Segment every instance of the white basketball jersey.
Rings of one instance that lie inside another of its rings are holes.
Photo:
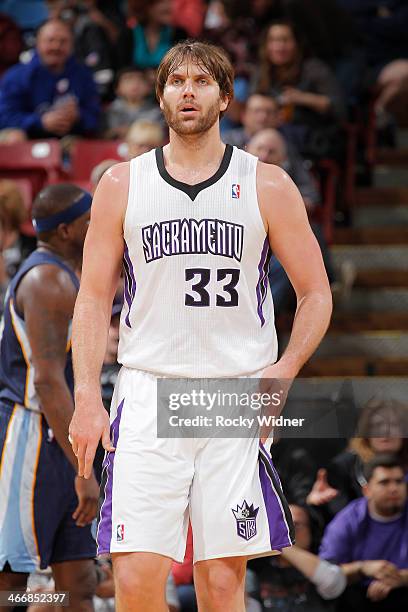
[[[272,297],[269,289],[268,272],[270,249],[258,204],[256,186],[257,158],[227,144],[220,168],[211,178],[194,186],[173,179],[165,168],[162,147],[131,160],[129,196],[124,226],[125,301],[121,316],[118,361],[126,367],[148,371],[160,376],[201,377],[228,377],[254,373],[274,362],[278,356]]]

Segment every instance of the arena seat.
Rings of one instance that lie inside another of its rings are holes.
[[[85,182],[89,181],[91,173],[94,167],[105,159],[116,159],[119,161],[123,161],[127,160],[127,145],[123,141],[115,140],[84,140],[78,139],[73,144],[71,151],[71,179],[76,184],[78,181]]]
[[[29,180],[31,184],[33,198],[40,191],[45,184],[59,181],[63,176],[62,161],[60,144],[57,139],[46,139],[42,140],[34,140],[10,144],[0,144],[0,178],[23,179]]]

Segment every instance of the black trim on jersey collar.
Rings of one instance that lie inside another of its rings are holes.
[[[233,147],[227,143],[221,163],[215,174],[206,180],[196,184],[192,185],[179,181],[172,177],[165,168],[163,151],[163,147],[157,147],[155,150],[156,161],[159,173],[166,182],[172,186],[182,191],[188,195],[193,202],[197,196],[201,191],[217,182],[226,172],[229,166],[233,151]]]

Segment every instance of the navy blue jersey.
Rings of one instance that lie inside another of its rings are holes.
[[[39,265],[51,264],[63,269],[68,273],[76,289],[79,289],[79,281],[73,270],[57,256],[51,253],[36,250],[28,257],[10,283],[5,300],[4,313],[0,329],[0,400],[19,404],[33,410],[40,410],[39,402],[34,385],[34,368],[32,363],[31,350],[27,336],[24,318],[18,311],[16,304],[16,291],[23,277],[33,268]],[[67,343],[66,347],[67,355],[65,374],[66,381],[73,394],[73,375],[71,351],[71,322],[67,334]]]

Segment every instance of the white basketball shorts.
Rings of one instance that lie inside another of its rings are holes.
[[[194,547],[194,562],[210,559],[237,556],[255,557],[275,554],[294,543],[294,530],[288,506],[283,494],[279,479],[269,454],[256,438],[207,438],[195,439],[177,438],[169,439],[157,438],[156,426],[157,378],[149,373],[123,367],[120,371],[112,402],[111,413],[111,435],[116,451],[106,453],[101,486],[101,500],[97,532],[98,554],[121,552],[150,552],[168,556],[179,562],[183,562],[189,518],[192,524]]]

